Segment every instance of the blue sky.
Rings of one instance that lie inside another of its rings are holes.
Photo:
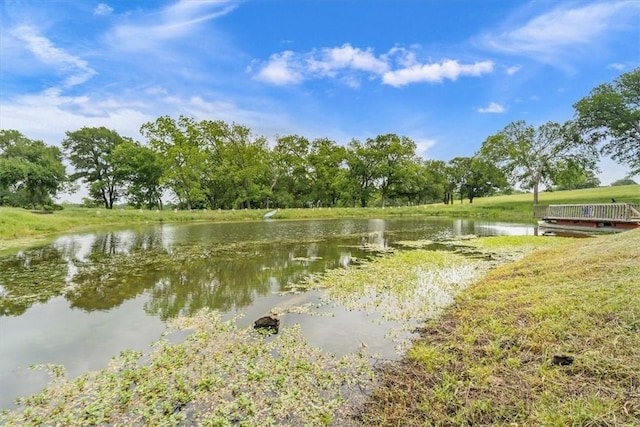
[[[562,122],[573,117],[572,105],[600,83],[608,82],[640,65],[640,1],[371,0],[215,0],[171,1],[4,0],[0,6],[0,128],[18,130],[28,137],[59,145],[66,133],[83,127],[105,126],[140,141],[139,126],[165,114],[240,123],[273,142],[278,135],[298,134],[309,138],[328,137],[340,144],[392,132],[415,140],[420,156],[448,161],[456,156],[473,156],[486,138],[513,121],[524,120],[536,126],[548,121]],[[601,164],[603,185],[625,176],[625,169],[606,160]]]

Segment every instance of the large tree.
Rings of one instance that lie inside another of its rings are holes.
[[[385,207],[386,200],[395,191],[395,187],[399,185],[402,177],[402,170],[406,168],[410,163],[414,161],[416,146],[415,142],[405,136],[401,137],[394,134],[379,135],[374,139],[368,139],[366,145],[375,159],[375,176],[379,181],[379,187],[381,195],[381,207]]]
[[[581,165],[577,164],[571,159],[559,164],[557,168],[554,172],[551,178],[555,190],[567,190],[587,188],[595,188],[600,186],[600,181],[592,170],[585,170]]]
[[[570,160],[585,170],[595,170],[598,154],[593,145],[586,142],[577,136],[575,127],[572,122],[568,122],[563,125],[553,122],[549,122],[536,128],[523,121],[511,122],[499,133],[486,139],[482,146],[480,154],[485,161],[491,162],[503,170],[513,183],[519,183],[523,189],[533,189],[533,203],[537,205],[540,184],[549,184],[555,170],[566,161]]]
[[[478,155],[473,157],[456,157],[449,162],[450,167],[450,171],[457,185],[461,203],[464,197],[468,197],[469,203],[473,203],[474,198],[492,195],[498,189],[502,189],[507,187],[507,179],[504,173],[492,163],[487,161]]]
[[[377,169],[377,157],[374,153],[369,144],[363,144],[359,141],[355,139],[348,144],[346,160],[348,167],[348,186],[344,189],[343,196],[351,198],[350,202],[354,204],[358,199],[361,207],[366,207],[373,193],[376,189]]]
[[[260,136],[253,135],[250,128],[234,123],[223,127],[223,134],[225,150],[225,154],[223,158],[225,175],[230,179],[235,192],[233,203],[234,207],[245,208],[250,208],[256,204],[262,204],[266,206],[268,197],[266,175],[268,170],[267,161],[267,140]]]
[[[248,127],[236,123],[228,124],[223,121],[202,120],[197,125],[204,143],[204,167],[202,171],[202,188],[206,199],[210,208],[249,208],[257,206],[267,206],[270,195],[270,187],[267,141],[262,137],[254,135]]]
[[[112,209],[114,203],[123,193],[123,181],[115,172],[112,162],[111,156],[114,151],[125,139],[116,132],[105,127],[84,127],[79,130],[66,132],[67,137],[62,143],[69,159],[76,171],[70,176],[73,181],[81,179],[88,184],[91,197],[97,201],[102,201],[106,209]]]
[[[338,146],[335,142],[325,138],[320,138],[313,141],[310,152],[308,156],[313,199],[316,205],[333,206],[337,203],[340,193],[340,185],[343,181],[346,173],[346,166],[344,165],[346,156],[346,151],[344,147]]]
[[[306,207],[313,202],[311,192],[311,166],[309,163],[309,156],[310,144],[307,138],[297,135],[278,136],[273,152],[273,156],[277,177],[277,182],[275,189],[278,204],[301,207]]]
[[[205,166],[205,160],[204,139],[200,128],[194,119],[182,116],[176,120],[168,116],[158,117],[155,122],[148,122],[142,125],[141,132],[148,140],[152,148],[162,156],[164,171],[162,182],[177,196],[179,203],[187,209],[201,206],[205,198],[202,186],[202,179]]]
[[[67,181],[66,171],[62,161],[62,154],[58,147],[48,146],[42,141],[29,139],[16,130],[0,130],[0,206],[4,203],[15,205],[27,204],[34,208],[38,205],[44,208],[64,185]]]
[[[616,161],[629,167],[631,175],[640,173],[640,67],[619,77],[612,83],[605,83],[594,88],[589,95],[573,105],[576,111],[576,122],[585,139],[593,143],[603,143],[601,153],[610,156]]]
[[[157,207],[162,209],[162,194],[163,190],[160,180],[163,174],[163,164],[161,156],[156,152],[150,148],[133,141],[126,141],[116,147],[111,157],[115,172],[119,180],[123,181],[126,185],[126,193],[128,202],[135,207],[146,207],[150,209]]]

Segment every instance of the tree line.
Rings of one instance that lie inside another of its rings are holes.
[[[163,194],[171,193],[180,209],[288,208],[302,207],[414,205],[476,198],[512,190],[514,184],[532,192],[536,204],[541,185],[559,188],[581,188],[600,185],[595,175],[600,154],[607,155],[630,169],[630,175],[640,173],[640,68],[592,89],[589,95],[574,104],[575,119],[564,123],[549,122],[535,127],[523,121],[513,122],[484,141],[479,151],[470,157],[457,157],[447,162],[421,159],[416,153],[416,143],[406,136],[383,134],[362,141],[354,139],[344,146],[326,138],[308,139],[299,135],[278,136],[272,147],[264,137],[256,135],[246,126],[222,121],[163,116],[142,125],[140,132],[147,141],[139,142],[104,127],[87,127],[67,132],[61,149],[26,137],[16,130],[0,130],[0,206],[52,206],[52,200],[60,191],[73,191],[79,181],[87,185],[90,201],[110,209],[119,201],[139,208],[162,209]],[[68,175],[63,162],[66,158],[75,171]]]

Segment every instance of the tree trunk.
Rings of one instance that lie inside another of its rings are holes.
[[[105,209],[109,209],[109,205],[108,200],[105,189],[103,188],[101,192],[102,197],[105,207]]]

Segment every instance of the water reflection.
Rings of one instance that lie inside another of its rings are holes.
[[[191,314],[203,307],[211,307],[225,311],[251,304],[254,297],[277,291],[286,284],[294,283],[311,274],[337,267],[346,267],[355,259],[365,257],[369,248],[386,249],[396,240],[429,238],[437,240],[463,234],[533,234],[533,227],[503,223],[482,222],[460,219],[444,221],[391,221],[378,219],[333,221],[259,222],[232,224],[161,225],[134,230],[63,236],[47,246],[22,251],[0,259],[0,316],[20,316],[33,304],[44,303],[52,297],[64,296],[71,307],[89,311],[114,309],[125,301],[147,293],[150,298],[145,307],[149,314],[165,319],[182,314]]]
[[[137,229],[63,236],[47,246],[25,250],[0,257],[0,359],[3,363],[0,372],[0,407],[9,407],[16,396],[37,391],[33,384],[45,385],[24,369],[32,363],[63,363],[72,375],[104,366],[110,358],[126,347],[145,351],[149,343],[157,338],[165,320],[175,316],[192,314],[205,306],[227,313],[247,312],[249,319],[265,314],[273,306],[298,303],[311,295],[282,298],[278,292],[312,275],[345,266],[371,255],[371,248],[385,249],[402,240],[436,240],[461,234],[532,234],[533,227],[462,220],[430,219],[388,220],[366,219],[362,220],[278,221],[215,224],[155,225]],[[308,327],[310,341],[334,351],[354,343],[352,337],[361,332],[370,337],[371,331],[346,331],[344,340],[331,328],[319,328],[313,320],[301,315],[293,315],[284,322],[295,321]],[[352,316],[360,324],[371,320],[360,314],[348,314],[336,309],[343,316]],[[333,336],[327,343],[322,337],[328,334]]]

